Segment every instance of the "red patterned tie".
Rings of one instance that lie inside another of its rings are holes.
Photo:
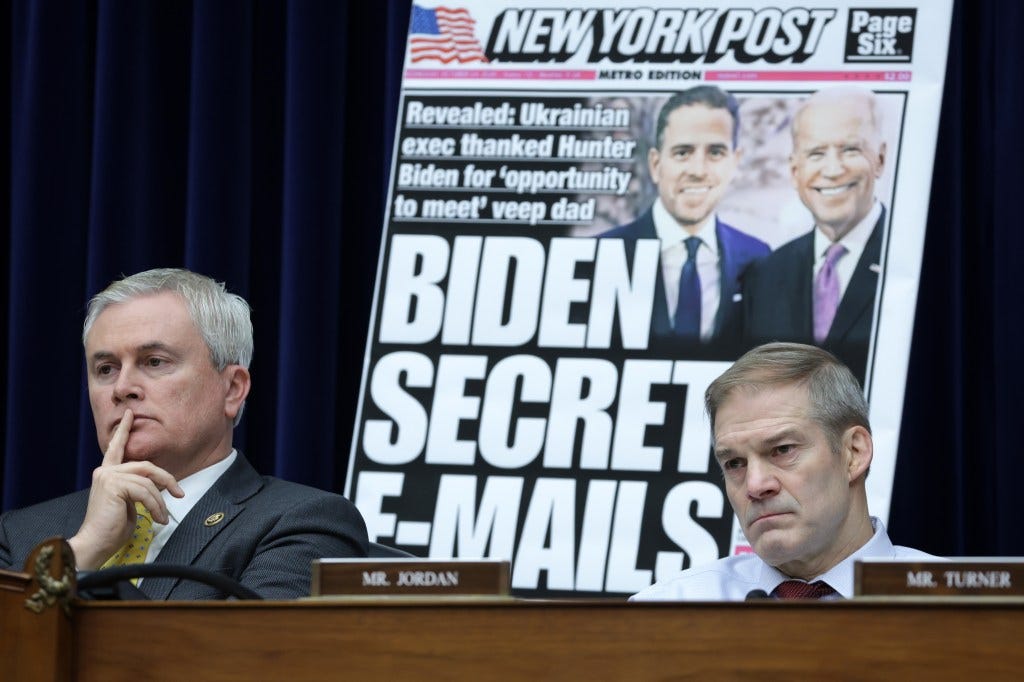
[[[803,581],[795,580],[788,580],[780,584],[772,591],[771,596],[780,599],[819,599],[838,594],[833,588],[823,581],[818,581],[814,583],[807,583]]]

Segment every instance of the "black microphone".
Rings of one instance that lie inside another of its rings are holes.
[[[761,589],[754,589],[747,593],[745,600],[748,601],[753,601],[765,599],[769,599],[769,594],[765,591]]]
[[[193,581],[212,586],[224,593],[237,599],[262,600],[261,596],[256,592],[225,575],[197,567],[165,564],[133,564],[107,568],[89,572],[80,572],[77,583],[78,596],[82,598],[107,599],[148,599],[143,592],[127,581],[133,578],[157,578],[170,577]]]

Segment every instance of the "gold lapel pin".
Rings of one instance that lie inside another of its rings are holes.
[[[223,512],[218,512],[213,514],[212,514],[205,519],[204,525],[208,527],[216,525],[224,519],[225,515]]]

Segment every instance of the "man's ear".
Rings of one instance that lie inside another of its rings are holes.
[[[864,426],[854,426],[847,429],[843,436],[843,453],[848,473],[848,479],[851,484],[859,480],[863,480],[870,466],[873,456],[873,441],[870,433]]]
[[[660,173],[660,151],[653,147],[648,150],[648,169],[651,181],[656,185],[659,183]]]
[[[228,365],[222,372],[222,378],[224,379],[227,391],[225,397],[225,416],[232,420],[236,417],[245,401],[251,386],[251,379],[248,369],[239,365]]]
[[[880,178],[884,171],[886,156],[886,143],[882,141],[877,152],[877,165],[875,171],[876,178]]]

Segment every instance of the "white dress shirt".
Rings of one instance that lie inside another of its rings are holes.
[[[723,558],[707,564],[685,570],[665,580],[660,581],[632,596],[629,601],[682,601],[689,600],[712,601],[743,601],[751,591],[762,590],[769,595],[781,583],[792,578],[765,562],[752,552]],[[867,543],[837,565],[807,582],[825,581],[844,598],[853,597],[854,581],[854,561],[866,558],[882,558],[904,560],[940,560],[941,558],[913,549],[892,544],[881,521],[872,516],[873,535]]]

